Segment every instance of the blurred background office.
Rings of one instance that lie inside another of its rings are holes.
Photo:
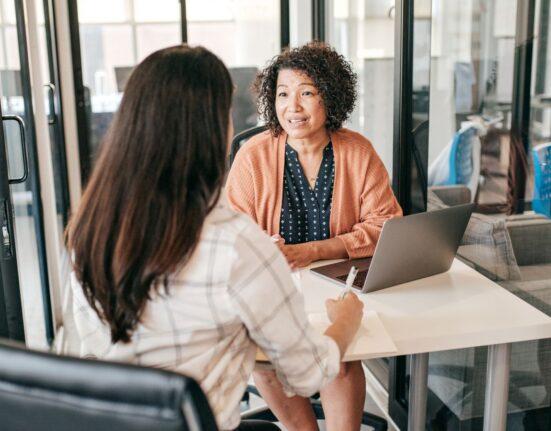
[[[69,294],[66,288],[69,266],[63,243],[63,230],[87,180],[96,151],[116,111],[132,68],[153,50],[179,43],[201,44],[218,54],[229,67],[236,86],[233,112],[236,134],[260,123],[249,86],[257,70],[281,50],[316,39],[330,43],[352,63],[359,77],[359,100],[347,127],[369,137],[392,178],[394,191],[406,213],[426,211],[471,201],[478,204],[458,253],[461,259],[523,300],[551,316],[551,93],[550,0],[541,0],[173,0],[0,0],[0,91],[3,128],[0,144],[8,157],[0,163],[2,246],[0,298],[0,336],[24,341],[31,347],[71,352],[74,347]],[[464,350],[430,354],[429,373],[428,428],[435,430],[482,430],[486,360],[485,348]],[[510,379],[508,430],[551,430],[551,340],[513,344]],[[400,429],[406,429],[408,402],[408,364],[404,357],[367,361],[370,394]]]

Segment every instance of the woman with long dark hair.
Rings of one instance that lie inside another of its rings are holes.
[[[327,301],[328,314],[333,323],[322,336],[308,322],[300,295],[293,284],[287,263],[280,251],[251,220],[228,209],[219,195],[224,178],[228,143],[232,133],[230,114],[232,83],[227,69],[217,57],[204,48],[191,48],[183,45],[156,51],[138,65],[129,80],[119,110],[107,135],[78,210],[67,229],[67,242],[74,268],[72,279],[75,319],[82,342],[82,354],[169,369],[194,377],[205,391],[221,430],[241,428],[238,406],[254,366],[256,345],[265,350],[287,392],[308,396],[333,379],[338,372],[341,357],[359,326],[363,305],[353,293],[338,301]]]

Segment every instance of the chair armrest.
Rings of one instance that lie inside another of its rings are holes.
[[[433,186],[429,188],[443,203],[449,206],[453,206],[461,204],[469,203],[471,200],[471,193],[469,188],[463,185],[448,185],[444,186]]]
[[[551,263],[551,219],[535,214],[530,214],[525,214],[506,217],[506,224],[512,244],[516,259],[519,266],[544,264]]]

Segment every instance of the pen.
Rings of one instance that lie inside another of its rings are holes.
[[[344,291],[341,294],[340,299],[344,298],[346,294],[352,291],[351,289],[354,281],[358,272],[358,269],[354,266],[352,266],[349,271],[347,278],[346,277],[345,287]]]

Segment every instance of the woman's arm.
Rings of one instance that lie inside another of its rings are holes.
[[[336,236],[343,242],[350,259],[372,256],[379,238],[384,223],[388,220],[402,215],[402,210],[393,193],[386,168],[373,149],[365,175],[366,175],[358,197],[360,201],[360,209],[359,220],[351,228],[349,232]],[[338,210],[335,202],[332,208]]]
[[[226,180],[225,189],[226,198],[233,209],[239,212],[244,213],[256,220],[255,197],[253,175],[246,159],[241,153],[237,153]]]
[[[240,234],[235,243],[236,260],[232,267],[228,291],[229,299],[233,305],[235,313],[247,328],[249,337],[263,350],[274,366],[277,374],[287,392],[308,396],[317,391],[337,375],[340,368],[340,361],[361,323],[363,304],[354,294],[349,294],[342,300],[330,300],[326,303],[329,319],[333,322],[324,335],[320,333],[309,323],[305,310],[303,298],[294,285],[284,258],[267,236],[252,224]]]
[[[325,240],[315,241],[299,244],[288,245],[280,244],[280,248],[292,269],[306,266],[315,261],[331,259],[348,258],[348,254],[344,242],[338,238],[333,238]]]

